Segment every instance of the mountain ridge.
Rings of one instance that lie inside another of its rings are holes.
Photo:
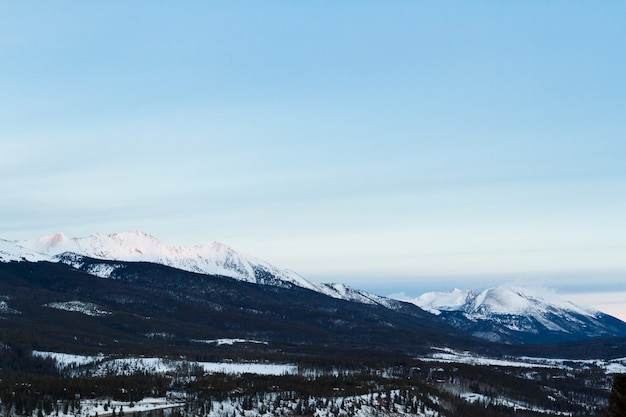
[[[458,328],[464,328],[472,335],[497,342],[512,343],[536,343],[557,342],[587,338],[596,338],[626,335],[626,323],[616,318],[595,309],[565,300],[549,289],[524,287],[512,285],[503,285],[478,292],[455,289],[449,292],[437,292],[425,293],[415,299],[404,299],[441,318],[446,322]]]
[[[456,289],[449,292],[436,292],[426,293],[414,299],[394,299],[373,294],[338,283],[314,284],[292,271],[276,267],[265,261],[238,252],[229,246],[215,241],[190,247],[169,247],[152,235],[136,230],[106,235],[96,234],[80,238],[70,238],[60,233],[36,239],[17,241],[0,240],[0,261],[46,261],[65,264],[77,270],[102,278],[114,277],[122,262],[148,262],[194,273],[215,276],[222,276],[249,283],[286,288],[297,286],[337,299],[382,307],[399,312],[405,311],[407,302],[437,316],[449,325],[463,330],[475,337],[503,343],[548,343],[602,337],[626,336],[626,323],[592,308],[579,306],[543,289],[532,291],[528,288],[505,286],[490,288],[481,292]]]
[[[272,285],[280,285],[282,280],[305,288],[317,290],[316,286],[293,271],[278,268],[263,260],[238,252],[228,245],[215,241],[193,246],[183,247],[168,246],[155,237],[138,230],[116,233],[107,235],[95,234],[78,238],[69,238],[61,233],[30,240],[14,241],[13,243],[28,250],[50,256],[52,261],[64,259],[63,254],[69,252],[97,259],[132,262],[152,262],[191,272],[227,276],[251,283],[267,284],[270,278]]]
[[[116,266],[108,278],[101,278],[61,262],[0,262],[0,294],[5,302],[4,311],[0,311],[0,333],[3,341],[28,344],[39,350],[71,352],[75,349],[93,352],[105,351],[143,353],[147,351],[176,352],[183,354],[206,354],[207,348],[196,341],[222,338],[258,340],[269,343],[253,347],[255,351],[278,354],[288,351],[297,354],[332,355],[335,351],[388,352],[399,350],[409,353],[427,350],[431,343],[461,347],[479,343],[473,338],[433,317],[416,306],[397,302],[405,308],[399,311],[375,304],[357,303],[339,299],[294,285],[287,287],[255,284],[227,277],[194,273],[154,263],[111,261],[82,258],[84,270],[103,263]]]

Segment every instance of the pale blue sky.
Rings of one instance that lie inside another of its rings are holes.
[[[485,286],[510,280],[537,282],[566,291],[626,291],[626,24],[626,4],[619,2],[530,1],[526,2],[370,2],[163,2],[41,2],[17,1],[0,3],[0,238],[21,239],[61,232],[73,236],[141,229],[172,245],[188,245],[217,240],[282,267],[291,268],[313,281],[339,281],[384,295],[403,290],[413,296],[427,290]]]

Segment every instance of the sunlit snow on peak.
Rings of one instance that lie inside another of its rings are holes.
[[[116,233],[107,235],[95,234],[86,237],[68,238],[62,233],[38,239],[17,242],[13,243],[50,257],[57,257],[61,254],[74,253],[84,256],[97,259],[131,262],[148,262],[160,264],[196,273],[225,276],[249,282],[276,285],[295,285],[317,291],[316,286],[292,271],[280,269],[262,260],[238,252],[230,246],[214,241],[190,247],[170,247],[154,236],[138,230]]]
[[[438,314],[444,311],[463,311],[476,317],[492,314],[527,315],[549,309],[559,309],[589,316],[594,316],[598,312],[591,308],[577,305],[562,298],[552,290],[545,288],[533,288],[503,285],[498,287],[489,288],[479,293],[469,290],[455,289],[449,292],[431,292],[423,294],[415,299],[407,300],[432,313]]]
[[[1,239],[0,240],[0,262],[25,261],[35,262],[40,261],[50,260],[50,257],[30,248],[24,247],[13,242]]]
[[[425,293],[413,300],[405,300],[413,303],[427,311],[437,315],[442,311],[452,311],[462,309],[471,297],[475,296],[474,292],[470,290],[461,290],[456,288],[449,292],[433,292]]]

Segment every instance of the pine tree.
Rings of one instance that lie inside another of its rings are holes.
[[[626,417],[626,374],[616,374],[614,378],[612,389],[609,398],[609,404],[607,413],[607,417]]]

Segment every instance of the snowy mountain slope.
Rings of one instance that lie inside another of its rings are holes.
[[[434,314],[439,315],[442,310],[449,311],[461,310],[471,298],[477,294],[470,290],[461,290],[456,288],[449,292],[431,292],[423,294],[414,300],[408,300],[423,309]]]
[[[344,349],[376,349],[413,352],[421,351],[432,344],[466,348],[477,341],[415,306],[402,302],[406,310],[400,312],[378,305],[341,300],[294,285],[286,286],[260,285],[226,277],[194,273],[154,263],[95,260],[84,256],[85,265],[108,264],[116,266],[109,279],[103,279],[61,262],[0,262],[0,302],[6,299],[6,308],[0,307],[0,334],[3,340],[37,341],[38,345],[74,347],[77,339],[82,349],[91,349],[95,352],[110,349],[144,354],[146,350],[161,351],[203,351],[211,348],[198,346],[198,340],[257,340],[265,343],[246,344],[244,351],[266,351],[286,348],[290,351],[333,355]],[[18,309],[21,314],[10,314],[9,308]]]
[[[112,314],[110,311],[104,310],[96,304],[92,303],[75,300],[75,301],[58,302],[54,302],[43,305],[46,307],[72,312],[76,312],[90,316],[103,316],[107,315]]]
[[[13,242],[4,241],[8,260],[45,260],[64,263],[82,271],[103,278],[109,277],[119,266],[113,263],[94,263],[90,258],[111,261],[138,262],[148,262],[160,264],[191,272],[213,275],[221,275],[252,283],[278,286],[295,285],[318,292],[335,298],[367,304],[377,304],[393,309],[399,308],[398,301],[354,289],[342,284],[325,284],[315,285],[292,271],[278,268],[264,261],[238,252],[226,245],[216,242],[189,247],[169,247],[158,239],[141,231],[132,231],[107,235],[96,234],[79,238],[70,238],[61,233],[36,239]]]
[[[365,304],[380,305],[393,310],[398,309],[400,302],[390,298],[380,296],[352,288],[344,284],[336,283],[325,283],[318,286],[320,292],[331,297]]]
[[[585,338],[620,336],[626,335],[626,323],[591,308],[578,305],[563,299],[553,292],[545,289],[534,289],[511,286],[502,286],[487,289],[479,293],[455,289],[447,293],[426,293],[410,302],[432,313],[440,316],[443,320],[456,327],[465,329],[475,336],[494,341],[510,343],[537,343],[573,340]]]
[[[51,257],[19,245],[14,242],[0,239],[0,262],[23,261],[36,262],[38,261],[51,260]]]
[[[71,253],[97,259],[132,262],[148,262],[160,264],[187,271],[205,274],[226,276],[248,282],[280,286],[291,284],[318,291],[316,286],[292,271],[280,269],[262,260],[239,253],[229,246],[216,242],[189,247],[169,247],[156,238],[141,231],[132,231],[107,235],[96,234],[78,238],[69,238],[62,233],[31,240],[12,242],[32,253],[39,253],[65,263],[80,263],[80,259],[66,254]],[[100,270],[93,273],[104,278],[107,274],[107,270]]]
[[[545,288],[534,289],[525,287],[513,286],[501,286],[487,289],[479,293],[469,290],[463,290],[455,289],[450,292],[438,292],[426,293],[415,299],[413,303],[427,310],[431,310],[435,313],[445,311],[463,311],[469,316],[477,319],[499,314],[520,315],[542,315],[549,311],[565,311],[593,317],[600,312],[588,307],[584,307],[563,299],[555,293]]]
[[[414,316],[416,306],[438,316],[446,322],[475,336],[494,341],[510,343],[542,343],[626,335],[626,323],[592,309],[575,305],[550,292],[510,286],[491,288],[480,293],[456,289],[447,293],[437,292],[427,293],[415,299],[398,301],[351,288],[343,284],[313,284],[292,271],[278,268],[264,261],[238,252],[226,245],[216,242],[188,247],[169,247],[155,237],[139,231],[105,235],[97,234],[80,238],[69,238],[61,233],[41,238],[23,241],[0,240],[0,261],[50,261],[63,263],[81,271],[103,278],[116,276],[122,262],[145,262],[164,265],[185,271],[209,275],[220,275],[246,282],[288,288],[295,285],[335,298],[363,304],[376,305]],[[401,302],[410,302],[413,306]]]
[[[399,301],[354,289],[342,284],[313,284],[293,271],[279,268],[259,259],[239,253],[227,245],[217,242],[213,242],[190,247],[169,247],[155,237],[140,231],[132,231],[107,235],[96,234],[80,238],[70,238],[61,233],[36,239],[14,242],[13,244],[33,254],[32,259],[39,253],[40,260],[50,260],[67,264],[90,274],[105,278],[110,276],[117,268],[116,264],[87,262],[83,257],[111,261],[140,262],[148,262],[160,264],[187,271],[211,275],[221,275],[252,283],[278,286],[295,285],[339,299],[368,304],[376,304],[396,310],[402,307]]]

